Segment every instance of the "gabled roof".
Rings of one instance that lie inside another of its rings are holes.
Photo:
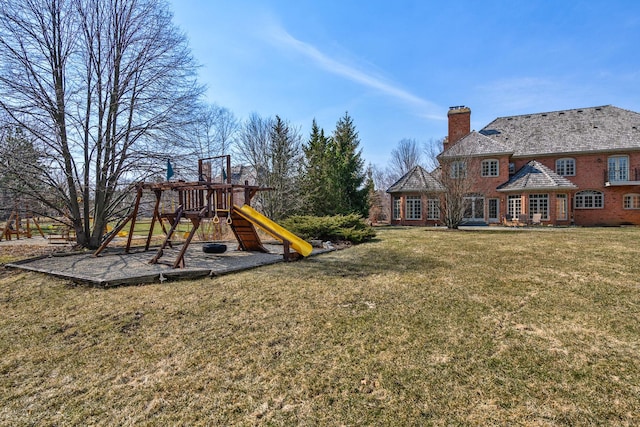
[[[593,152],[593,151],[640,150],[640,114],[635,112],[608,105],[603,106],[497,118],[482,129],[479,133],[509,148],[515,157],[524,157],[540,155]]]
[[[450,148],[438,156],[440,158],[450,158],[472,156],[485,156],[496,155],[513,154],[512,148],[500,141],[497,141],[476,131],[473,131],[462,138]]]
[[[497,187],[497,191],[508,192],[514,191],[557,190],[574,190],[578,187],[566,178],[559,175],[538,161],[532,160],[524,166],[507,182]]]
[[[443,187],[433,176],[420,166],[415,166],[388,189],[387,188],[387,193],[416,192],[434,192],[443,191]]]

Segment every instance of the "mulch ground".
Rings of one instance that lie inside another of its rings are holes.
[[[53,245],[47,246],[39,245],[22,244],[18,245],[10,245],[4,246],[0,245],[0,257],[11,257],[15,260],[27,259],[54,253],[67,252],[73,249],[69,246],[57,246]]]

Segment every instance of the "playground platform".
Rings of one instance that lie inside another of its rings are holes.
[[[282,245],[265,243],[268,253],[237,250],[238,242],[226,242],[228,248],[226,252],[221,254],[210,254],[202,252],[202,243],[193,242],[188,247],[185,256],[188,261],[185,268],[173,268],[169,265],[161,263],[153,264],[149,263],[155,252],[132,249],[128,254],[121,248],[109,248],[96,257],[93,253],[57,253],[50,255],[7,264],[5,267],[43,273],[62,278],[78,283],[101,287],[141,284],[207,277],[213,277],[276,263],[283,262]],[[174,258],[182,246],[174,244],[174,248],[164,248],[166,258]],[[314,248],[311,256],[330,251],[334,249]]]

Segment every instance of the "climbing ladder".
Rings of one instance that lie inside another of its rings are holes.
[[[255,228],[253,224],[242,215],[239,210],[234,207],[232,211],[232,219],[231,228],[238,242],[241,249],[245,251],[253,251],[268,252],[263,246]]]

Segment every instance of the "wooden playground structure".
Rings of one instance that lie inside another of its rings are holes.
[[[14,237],[18,240],[22,237],[30,238],[33,236],[32,231],[32,224],[42,237],[44,238],[45,236],[36,218],[27,204],[24,209],[20,209],[18,203],[15,203],[14,207],[5,223],[0,229],[0,242],[4,239],[10,240]]]
[[[283,256],[286,261],[299,255],[308,256],[312,249],[310,244],[279,226],[250,207],[251,200],[258,191],[266,191],[270,189],[251,185],[246,181],[242,184],[232,184],[231,156],[227,155],[207,158],[198,160],[198,181],[191,182],[177,181],[168,181],[157,183],[141,183],[137,185],[135,201],[131,213],[127,216],[107,234],[101,246],[93,254],[98,256],[128,224],[127,241],[124,250],[126,254],[131,250],[134,229],[145,193],[152,192],[155,198],[149,231],[145,241],[144,250],[149,252],[155,226],[159,224],[164,234],[164,240],[149,263],[153,264],[160,263],[167,264],[175,268],[184,268],[186,251],[199,229],[205,224],[219,225],[222,221],[229,226],[238,242],[240,250],[268,252],[264,247],[257,232],[257,227],[283,243]],[[172,239],[175,235],[179,225],[184,218],[190,221],[190,226],[185,239],[175,259],[168,262],[161,260],[167,247],[173,248]],[[212,172],[217,165],[221,165],[221,175],[212,176]],[[235,200],[242,200],[243,206],[236,205]],[[297,253],[290,253],[291,248]]]

